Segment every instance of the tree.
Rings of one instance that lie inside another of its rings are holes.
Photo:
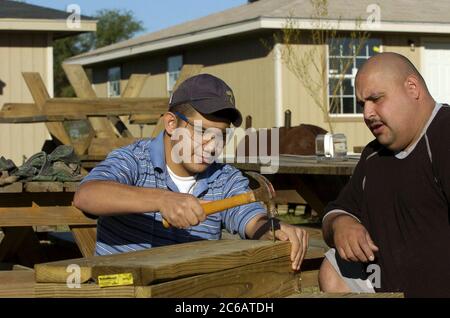
[[[68,81],[62,68],[62,62],[68,58],[95,49],[129,39],[134,36],[137,32],[144,31],[143,23],[135,19],[133,14],[130,10],[104,9],[96,12],[96,14],[92,17],[98,20],[97,27],[97,31],[93,33],[82,34],[78,36],[70,37],[54,41],[54,76],[55,96],[64,97],[71,97],[76,96]]]
[[[365,31],[360,31],[360,18],[355,21],[356,30],[350,32],[347,36],[346,41],[343,41],[344,37],[343,33],[339,31],[339,18],[338,25],[333,25],[330,21],[328,14],[328,0],[310,0],[313,8],[313,13],[311,18],[313,22],[313,29],[310,34],[310,46],[301,52],[298,49],[298,44],[302,43],[303,33],[292,16],[286,20],[286,24],[281,33],[275,35],[275,42],[284,44],[281,54],[281,58],[288,68],[296,77],[301,83],[311,97],[316,107],[320,109],[324,115],[330,132],[333,133],[333,126],[329,114],[336,110],[339,102],[334,98],[330,98],[328,102],[325,97],[328,89],[331,95],[336,95],[341,90],[345,76],[352,64],[352,58],[343,63],[341,59],[336,67],[338,71],[334,76],[335,81],[328,81],[328,71],[326,47],[328,46],[330,53],[335,49],[337,44],[344,42],[353,57],[357,55],[369,37],[369,33]]]

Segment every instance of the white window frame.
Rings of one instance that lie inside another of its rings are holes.
[[[121,93],[120,81],[121,79],[121,67],[119,66],[116,66],[108,68],[107,73],[107,96],[110,97],[120,97]],[[119,74],[119,78],[115,80],[111,80],[110,77],[110,71],[115,70],[117,70],[118,68]],[[114,90],[110,89],[113,85],[117,85],[118,86],[118,90],[115,90],[116,94],[113,94]]]
[[[330,113],[330,97],[331,99],[329,88],[330,78],[334,78],[339,79],[342,75],[330,75],[330,58],[353,58],[353,66],[356,66],[356,58],[371,58],[366,50],[366,55],[362,55],[352,56],[330,56],[330,49],[329,45],[326,46],[327,64],[327,102],[328,116],[332,118],[362,118],[364,113],[357,113],[356,111],[358,106],[356,104],[356,98],[355,94],[351,95],[342,95],[342,85],[341,88],[340,95],[336,95],[341,99],[340,103],[340,107],[343,108],[343,102],[342,98],[350,98],[350,97],[354,99],[354,113]],[[356,67],[352,67],[352,74],[345,74],[343,79],[352,79],[353,90],[355,93],[354,83],[357,71]],[[383,52],[382,38],[374,38],[380,41],[380,53]]]
[[[168,94],[168,96],[170,96],[177,79],[178,79],[184,62],[183,56],[182,54],[178,54],[176,55],[172,55],[167,58],[167,62],[166,63],[167,67],[166,78],[166,86]],[[179,69],[177,70],[171,70],[169,69],[170,63],[169,64],[170,59],[174,59],[176,58],[180,58],[181,60],[181,64]],[[171,76],[172,76],[176,77],[175,82],[171,83],[171,79],[170,81]]]

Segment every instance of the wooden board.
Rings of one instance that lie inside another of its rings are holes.
[[[152,125],[156,124],[161,116],[159,114],[155,115],[149,114],[134,114],[136,115],[131,115],[129,118],[130,124],[147,125]]]
[[[26,182],[28,183],[24,183],[24,192],[63,192],[64,188],[63,183],[61,182]]]
[[[167,111],[168,98],[123,98],[119,97],[117,98],[53,98],[46,101],[42,108],[35,107],[37,105],[16,103],[5,103],[0,114],[0,122],[7,123],[59,122],[66,120],[85,120],[89,117],[123,116],[134,114],[149,114],[157,116]],[[107,125],[112,125],[109,121]]]
[[[105,156],[113,150],[136,142],[140,138],[118,138],[114,139],[106,138],[96,138],[92,140],[92,141],[88,151],[88,155],[99,156]]]
[[[23,187],[21,182],[15,182],[15,183],[3,186],[0,187],[0,193],[19,193],[23,191]]]
[[[69,226],[71,230],[78,247],[79,247],[83,257],[90,257],[94,256],[96,243],[96,228],[92,226]]]
[[[101,288],[95,284],[81,284],[80,288],[68,288],[66,284],[48,283],[36,283],[34,287],[34,294],[36,298],[135,298],[142,294],[146,295],[149,292],[141,292],[142,289],[146,289],[148,287],[122,286],[106,288]]]
[[[0,193],[18,193],[27,192],[34,193],[57,192],[76,192],[77,188],[78,188],[79,182],[35,182],[29,181],[31,182],[16,182],[12,184],[0,187]]]
[[[0,271],[0,298],[30,298],[34,297],[34,287],[35,283],[34,276],[34,271],[22,270],[15,270],[11,271]]]
[[[295,174],[318,175],[339,175],[348,176],[352,175],[357,163],[357,160],[341,161],[317,162],[316,160],[309,160],[300,156],[297,158],[293,158],[293,156],[280,155],[279,158],[277,174]],[[237,168],[243,170],[256,171],[260,171],[261,167],[269,166],[268,165],[248,160],[244,162],[239,161],[236,158],[233,162],[226,161],[226,163],[230,163]],[[272,166],[276,164],[271,161]]]
[[[202,298],[249,298],[272,297],[285,297],[299,290],[299,274],[291,271],[291,262],[289,257],[283,257],[259,263],[251,264],[218,272],[180,279],[150,286],[147,297],[168,297],[185,298],[189,297]]]
[[[95,225],[96,221],[86,217],[80,210],[72,206],[64,206],[60,207],[50,206],[52,207],[44,206],[38,207],[16,207],[0,208],[0,223],[2,227],[21,226],[55,225]]]
[[[319,274],[319,270],[312,270],[310,271],[305,271],[300,274],[300,282],[301,290],[302,292],[308,289],[313,288],[318,288],[319,286],[318,276]]]
[[[293,190],[276,190],[275,201],[276,204],[286,204],[290,203],[299,204],[306,204],[306,202],[300,195],[297,191]]]
[[[142,251],[108,256],[103,256],[41,264],[36,265],[36,282],[66,282],[67,274],[66,269],[69,264],[79,264],[81,269],[82,283],[91,278],[96,279],[98,275],[125,273],[132,273],[135,285],[146,285],[160,281],[172,280],[177,278],[221,271],[232,268],[261,262],[286,256],[290,254],[290,243],[286,242],[256,241],[250,240],[222,240],[218,241],[204,241],[160,247]]]
[[[50,97],[40,74],[36,72],[23,72],[22,74],[25,81],[35,102],[37,112],[41,112],[45,110],[45,105],[50,98]],[[46,126],[52,136],[58,140],[63,144],[70,145],[72,141],[69,135],[60,121],[55,123],[46,123]]]
[[[99,288],[96,284],[89,283],[81,284],[80,289],[69,289],[66,284],[48,283],[36,283],[36,297],[156,297],[167,297],[186,298],[190,297],[201,298],[226,298],[284,297],[299,291],[299,274],[291,271],[289,257],[283,257],[259,263],[247,265],[213,273],[203,274],[148,286],[130,286]]]
[[[132,74],[129,79],[126,86],[123,91],[121,95],[123,97],[138,97],[140,94],[143,88],[146,81],[149,77],[149,75],[147,74]]]

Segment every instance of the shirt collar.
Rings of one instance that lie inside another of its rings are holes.
[[[150,159],[154,168],[157,168],[164,172],[165,172],[166,168],[165,158],[164,145],[164,131],[154,138],[149,147]]]
[[[405,158],[414,150],[418,143],[426,132],[431,123],[442,106],[442,104],[438,103],[436,103],[434,108],[428,120],[421,133],[420,137],[416,140],[414,144],[407,149],[409,150],[404,150],[396,153],[395,156],[398,159],[403,159]]]

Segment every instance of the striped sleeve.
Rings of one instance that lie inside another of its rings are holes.
[[[266,212],[262,204],[258,202],[256,202],[229,209],[223,212],[222,213],[222,226],[226,228],[228,232],[234,234],[238,233],[242,239],[246,239],[245,229],[249,221],[257,215],[266,214]],[[234,169],[226,184],[225,197],[226,198],[250,191],[249,184],[249,180],[241,174],[240,170]]]
[[[113,181],[124,184],[131,185],[135,185],[138,179],[139,163],[133,152],[126,147],[113,150],[104,161],[99,164],[83,179],[82,183],[95,180],[108,181]]]

